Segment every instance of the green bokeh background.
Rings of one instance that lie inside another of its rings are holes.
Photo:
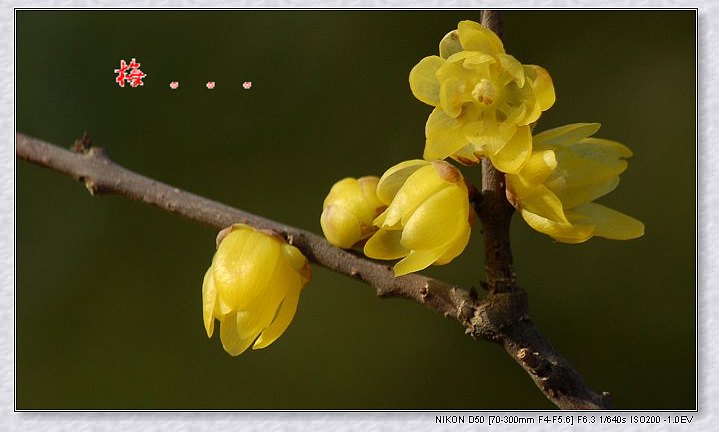
[[[217,336],[208,341],[201,320],[201,280],[214,252],[214,231],[151,207],[119,197],[90,198],[81,185],[48,170],[17,161],[16,404],[24,409],[553,409],[522,370],[495,344],[470,340],[458,324],[407,300],[379,300],[369,286],[317,267],[289,331],[269,348],[232,358],[223,351]],[[414,99],[408,87],[408,71],[425,55],[435,54],[441,37],[463,19],[479,20],[478,11],[18,11],[16,40],[17,130],[67,147],[86,130],[121,165],[176,186],[317,233],[322,201],[331,184],[342,177],[378,174],[399,161],[421,157],[428,106]],[[695,11],[506,11],[505,46],[519,61],[543,65],[553,76],[558,101],[541,119],[537,131],[573,122],[602,122],[599,136],[624,142],[636,152],[617,190],[599,201],[641,219],[647,225],[644,238],[623,242],[594,239],[582,245],[560,245],[514,218],[511,233],[519,282],[529,293],[532,318],[596,391],[610,390],[619,409],[694,409],[696,400],[695,325]],[[426,273],[465,286],[478,286],[483,266],[481,237],[477,228],[465,253],[449,265],[429,269]],[[118,87],[112,70],[134,57],[147,75],[142,88]],[[477,168],[463,170],[475,182],[481,177]],[[212,92],[204,87],[207,80],[218,83]]]

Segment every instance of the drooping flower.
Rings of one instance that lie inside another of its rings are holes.
[[[379,229],[367,242],[364,247],[364,254],[372,258],[390,260],[402,258],[394,267],[395,276],[399,276],[421,270],[432,264],[447,264],[464,250],[470,235],[470,212],[467,187],[460,172],[448,162],[440,161],[409,160],[396,165],[387,170],[380,180],[377,189],[377,196],[389,207],[373,222]]]
[[[302,288],[311,279],[311,270],[307,260],[297,248],[287,243],[280,236],[258,231],[244,224],[234,224],[218,234],[218,247],[210,267],[205,275],[203,285],[203,318],[208,338],[213,335],[215,318],[220,321],[220,339],[225,350],[232,356],[238,356],[251,345],[254,350],[267,347],[284,333],[294,316]]]
[[[323,210],[320,221],[324,235],[331,244],[343,248],[350,248],[370,237],[377,229],[373,224],[373,220],[387,207],[385,203],[381,202],[377,196],[377,186],[379,178],[372,176],[366,176],[358,179],[352,178],[346,178],[334,184],[324,201]]]
[[[619,182],[619,176],[627,167],[626,159],[632,155],[631,150],[618,142],[591,137],[601,126],[596,123],[577,123],[549,130],[534,136],[534,150],[530,159],[518,174],[506,175],[508,199],[519,211],[526,222],[534,229],[565,243],[581,243],[594,236],[620,240],[637,238],[644,234],[644,225],[637,220],[593,201],[615,189]]]
[[[426,56],[410,72],[409,80],[412,93],[421,101],[435,107],[425,124],[426,142],[423,158],[430,160],[451,157],[465,165],[477,165],[482,157],[488,157],[496,168],[506,173],[516,173],[527,162],[532,150],[532,139],[530,125],[556,101],[552,79],[544,68],[534,65],[523,65],[512,56],[505,53],[502,42],[495,33],[474,21],[461,21],[456,29],[447,34],[440,43],[440,56]]]

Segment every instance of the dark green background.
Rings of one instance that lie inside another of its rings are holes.
[[[378,300],[369,286],[316,267],[289,331],[269,348],[232,358],[223,351],[217,336],[208,341],[201,320],[201,282],[214,250],[215,231],[121,197],[90,198],[81,185],[48,170],[17,161],[16,397],[18,409],[545,409],[554,408],[498,345],[470,340],[458,324],[407,300]],[[331,184],[342,177],[377,174],[401,160],[421,157],[428,107],[412,97],[407,73],[422,57],[436,53],[439,39],[462,19],[479,20],[479,11],[18,11],[16,40],[17,130],[67,147],[85,130],[121,164],[145,175],[273,219],[318,232],[322,201]],[[505,49],[524,63],[542,64],[553,76],[558,101],[541,119],[537,131],[573,122],[602,122],[599,136],[627,143],[636,152],[618,190],[599,201],[640,219],[647,225],[644,238],[624,242],[595,239],[580,245],[557,244],[514,217],[512,237],[518,280],[529,293],[532,318],[596,391],[609,390],[620,409],[691,409],[695,407],[695,12],[691,11],[510,11],[505,14]],[[465,252],[451,264],[425,272],[464,286],[478,286],[483,266],[478,228]],[[147,75],[142,88],[118,87],[113,70],[135,57]],[[479,169],[463,169],[468,178],[479,180]],[[213,91],[204,88],[207,80],[218,83]],[[253,81],[252,90],[241,89],[244,81]],[[168,88],[171,81],[181,82],[178,90]]]

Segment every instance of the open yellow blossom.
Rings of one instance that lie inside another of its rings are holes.
[[[203,291],[203,317],[208,338],[213,335],[215,318],[221,322],[220,337],[224,349],[232,356],[238,356],[251,345],[254,350],[266,347],[282,335],[294,317],[302,288],[311,279],[311,271],[307,260],[297,248],[288,244],[281,237],[256,230],[244,224],[234,224],[218,234],[218,247],[210,267],[204,276]]]
[[[398,276],[421,270],[432,264],[447,264],[464,250],[470,235],[470,212],[467,188],[460,172],[448,162],[440,161],[409,160],[396,165],[387,170],[379,181],[377,192],[378,198],[390,206],[373,222],[379,229],[367,242],[364,247],[364,252],[368,257],[387,260],[404,258],[394,266],[395,275]]]
[[[456,29],[447,34],[440,43],[440,56],[426,56],[411,70],[409,78],[411,90],[417,99],[435,107],[425,124],[426,142],[423,158],[430,160],[451,157],[465,165],[477,165],[482,157],[488,157],[496,168],[506,173],[516,173],[527,162],[532,150],[532,139],[530,125],[556,101],[552,79],[544,68],[534,65],[523,65],[512,56],[505,53],[501,40],[492,31],[473,21],[461,21]]]
[[[373,221],[387,206],[377,198],[376,188],[380,178],[373,176],[366,176],[358,179],[352,178],[346,178],[334,184],[324,201],[323,210],[320,221],[324,235],[331,244],[343,248],[350,248],[370,237],[378,229],[373,225]]]
[[[581,243],[594,236],[620,240],[632,239],[644,235],[644,225],[638,220],[592,201],[615,189],[619,182],[619,175],[628,167],[625,159],[632,155],[631,150],[618,142],[591,137],[601,126],[596,123],[577,123],[546,131],[534,136],[534,150],[530,159],[517,175],[507,175],[507,197],[519,211],[526,222],[534,229],[565,243]]]

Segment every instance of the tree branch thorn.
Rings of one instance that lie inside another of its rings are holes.
[[[523,364],[529,368],[532,373],[539,377],[547,377],[551,365],[547,361],[540,356],[538,352],[534,352],[527,348],[522,348],[517,352],[517,357]]]
[[[90,136],[88,132],[84,131],[80,139],[76,139],[71,147],[71,151],[75,153],[84,154],[88,153],[92,147],[92,141]]]

